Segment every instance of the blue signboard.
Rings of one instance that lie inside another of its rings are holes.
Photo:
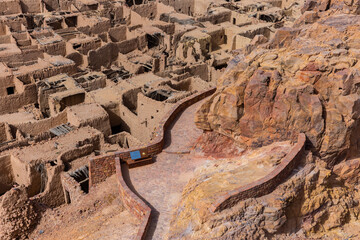
[[[133,151],[135,152],[130,152],[131,159],[134,160],[140,159],[141,157],[140,151]]]

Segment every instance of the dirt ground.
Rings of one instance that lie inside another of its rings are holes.
[[[126,210],[124,208],[120,200],[118,190],[118,183],[114,175],[98,186],[93,191],[86,195],[77,203],[66,204],[54,209],[47,210],[43,213],[39,224],[30,236],[30,239],[43,240],[79,240],[83,239],[90,240],[98,240],[102,239],[111,240],[122,240],[133,239],[137,232],[139,225],[139,221]]]

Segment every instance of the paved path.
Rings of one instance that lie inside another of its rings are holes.
[[[188,153],[196,139],[201,135],[202,131],[196,128],[194,121],[194,115],[197,109],[205,100],[202,100],[188,108],[177,117],[165,135],[165,144],[164,151],[156,157],[155,163],[148,165],[124,171],[124,175],[130,188],[142,198],[152,209],[154,214],[151,220],[150,228],[148,234],[148,239],[160,240],[165,239],[169,229],[169,225],[172,211],[176,204],[180,200],[182,191],[185,186],[192,176],[195,168],[203,164],[207,160],[199,159],[192,159]]]

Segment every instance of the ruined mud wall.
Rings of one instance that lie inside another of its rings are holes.
[[[22,12],[25,13],[41,13],[42,11],[42,4],[41,0],[21,0],[21,4]]]
[[[164,3],[163,4],[171,6],[177,11],[184,14],[193,15],[193,14],[195,10],[195,0],[184,0],[180,1],[176,0],[161,0],[160,2]]]
[[[131,9],[142,17],[150,19],[153,19],[157,14],[157,3],[155,2],[148,2],[150,3],[138,5],[133,5],[135,6]]]
[[[46,172],[47,180],[46,185],[44,191],[38,194],[31,198],[31,200],[44,205],[44,206],[51,207],[56,207],[61,205],[65,203],[64,193],[63,190],[61,180],[61,173],[62,173],[64,169],[64,165],[58,160],[56,166],[52,166],[51,167],[49,163],[46,164]]]
[[[47,131],[51,128],[55,127],[59,125],[67,123],[67,113],[68,112],[64,111],[53,117],[33,122],[29,122],[17,124],[13,125],[23,133],[28,134],[34,136]]]
[[[209,15],[197,18],[196,20],[200,22],[204,22],[208,21],[212,23],[213,24],[217,24],[225,22],[230,22],[232,14],[232,12],[230,11],[226,11],[216,14]]]
[[[40,80],[52,77],[59,74],[66,73],[69,75],[71,75],[77,72],[76,65],[72,60],[68,59],[69,61],[68,63],[57,66],[50,66],[44,69],[37,69],[33,71],[25,73],[26,74],[18,74],[14,72],[20,80],[26,83],[30,83],[32,78],[36,80]]]
[[[23,92],[11,95],[0,97],[0,114],[4,114],[16,112],[18,109],[26,105],[31,104],[37,103],[37,92],[36,85],[34,84],[28,84],[30,85],[25,85],[24,88]]]
[[[146,157],[154,156],[162,151],[164,142],[164,135],[166,130],[170,125],[179,113],[184,110],[188,107],[212,94],[216,91],[216,88],[212,88],[188,97],[182,100],[177,104],[165,115],[157,128],[153,133],[152,139],[147,146],[140,148],[130,149],[126,151],[122,152],[116,152],[110,155],[101,156],[94,158],[90,159],[89,164],[89,187],[94,186],[103,181],[108,177],[115,173],[115,158],[117,157],[123,161],[131,161],[130,152],[136,151],[140,151],[141,156]]]
[[[40,49],[44,52],[51,55],[58,55],[65,56],[66,54],[66,45],[65,41],[60,41],[62,42],[58,42],[50,44],[42,45],[40,43]]]
[[[127,38],[127,26],[117,26],[110,29],[109,30],[109,36],[113,42],[121,42],[126,40]]]
[[[65,202],[69,204],[72,203],[78,203],[79,201],[85,194],[81,189],[80,184],[66,172],[63,172],[61,175],[61,180],[63,188],[63,193],[65,197]]]
[[[7,1],[1,1],[0,4],[0,15],[5,15],[21,13],[20,1],[18,0],[11,0]]]
[[[88,55],[89,67],[94,70],[100,70],[101,66],[108,67],[110,66],[112,62],[116,60],[118,56],[118,49],[115,43],[109,43],[95,50],[93,50],[89,51]]]
[[[11,156],[9,155],[7,156],[1,156],[0,159],[0,195],[4,194],[7,191],[12,187],[13,181],[12,169],[11,162]]]
[[[103,21],[99,22],[92,26],[89,26],[87,22],[88,20],[87,18],[83,18],[83,19],[79,17],[78,20],[78,25],[77,29],[87,35],[93,35],[100,34],[106,32],[110,29],[111,25],[110,20],[108,19],[103,19]]]

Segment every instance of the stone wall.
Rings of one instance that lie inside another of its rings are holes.
[[[130,190],[123,178],[121,167],[120,158],[115,158],[116,166],[116,171],[119,187],[120,196],[125,207],[128,211],[141,221],[139,229],[135,238],[136,240],[140,240],[145,239],[146,234],[150,221],[151,211],[150,207],[145,204],[137,195]]]
[[[249,198],[254,198],[262,196],[270,193],[282,182],[289,176],[300,159],[303,155],[305,148],[306,137],[304,133],[300,133],[297,142],[290,152],[286,155],[282,161],[274,170],[264,177],[258,180],[246,185],[228,192],[218,198],[212,205],[210,209],[213,212],[217,212],[232,207],[242,200]]]
[[[81,189],[80,184],[66,172],[62,172],[64,173],[61,173],[61,183],[63,187],[63,194],[65,197],[65,202],[69,204],[72,203],[73,203],[77,204],[79,201],[85,194]]]
[[[105,155],[100,157],[90,159],[89,164],[89,187],[91,190],[91,187],[103,181],[107,178],[114,174],[116,172],[115,163],[115,157],[117,157],[113,154],[109,155]]]

